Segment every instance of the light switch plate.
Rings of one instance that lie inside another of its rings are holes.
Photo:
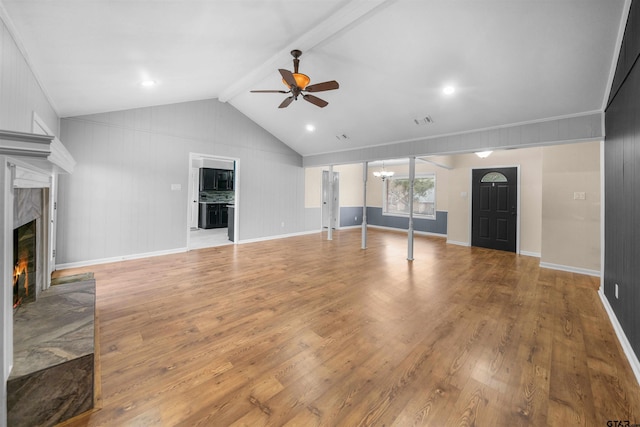
[[[174,191],[180,191],[181,189],[181,184],[171,184],[171,190]]]

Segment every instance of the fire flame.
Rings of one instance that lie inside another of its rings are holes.
[[[28,284],[29,280],[28,279],[28,260],[25,258],[21,258],[16,264],[14,268],[13,276],[14,278],[14,282],[17,283],[21,274],[24,274],[25,279],[24,282],[25,296],[28,296],[29,291]]]

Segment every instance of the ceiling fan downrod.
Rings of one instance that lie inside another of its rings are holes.
[[[294,64],[294,74],[296,74],[298,73],[299,65],[299,57],[300,57],[302,53],[300,50],[296,49],[295,49],[291,51],[291,54],[294,58],[293,62]]]

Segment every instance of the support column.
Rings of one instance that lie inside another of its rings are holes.
[[[414,236],[413,223],[413,213],[414,191],[415,167],[415,157],[410,157],[409,180],[409,215],[408,238],[408,253],[407,260],[412,261],[413,259]]]
[[[366,199],[367,191],[368,169],[368,162],[364,161],[363,164],[363,205],[362,228],[362,243],[361,248],[366,250],[367,244],[367,203]]]

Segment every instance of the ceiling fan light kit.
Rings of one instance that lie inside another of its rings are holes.
[[[310,82],[310,78],[307,75],[299,73],[292,73],[292,77],[293,76],[297,86],[299,88],[303,91]],[[282,81],[288,89],[290,86],[283,78]]]
[[[252,90],[251,93],[289,93],[292,95],[284,99],[278,108],[286,108],[293,101],[298,99],[298,96],[302,95],[303,99],[321,108],[327,106],[328,102],[317,97],[303,92],[318,92],[332,90],[340,88],[338,82],[334,80],[320,83],[309,86],[310,78],[306,75],[298,72],[299,66],[299,58],[302,53],[299,49],[293,49],[290,54],[293,56],[294,72],[284,69],[279,69],[283,82],[289,91],[277,90]]]

